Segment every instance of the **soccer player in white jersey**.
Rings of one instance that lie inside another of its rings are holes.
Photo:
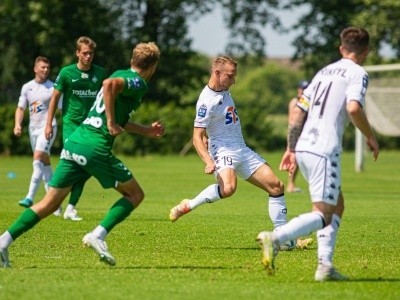
[[[193,143],[198,154],[205,164],[205,174],[216,174],[217,182],[207,187],[192,199],[185,199],[170,210],[169,219],[174,222],[183,215],[191,211],[200,205],[207,203],[213,203],[219,200],[233,195],[237,187],[237,175],[252,184],[266,191],[269,196],[269,214],[275,229],[286,223],[286,217],[287,211],[284,194],[284,186],[264,159],[248,147],[243,138],[239,116],[229,89],[235,82],[235,78],[237,71],[237,63],[229,57],[222,56],[215,59],[212,65],[211,76],[208,83],[200,94],[196,107],[196,117],[194,122]],[[283,248],[294,247],[294,242],[290,241],[282,246]]]
[[[341,166],[342,140],[345,128],[350,120],[363,134],[375,160],[379,157],[379,146],[363,109],[365,105],[365,96],[368,84],[368,74],[361,66],[369,52],[369,34],[365,29],[354,27],[348,27],[340,33],[341,44],[339,49],[342,56],[340,60],[321,69],[315,76],[299,100],[290,117],[287,149],[282,158],[280,169],[292,172],[297,164],[308,183],[312,206],[312,212],[302,214],[282,226],[279,232],[260,232],[257,238],[263,250],[263,263],[268,272],[273,274],[275,269],[274,262],[279,244],[288,240],[317,231],[318,247],[318,264],[315,276],[315,281],[342,280],[348,279],[333,268],[333,256],[337,234],[344,209],[344,200],[341,188]]]
[[[25,109],[29,107],[29,131],[30,141],[33,153],[33,171],[29,188],[27,195],[23,200],[19,201],[19,205],[25,207],[30,207],[33,203],[34,197],[43,179],[47,191],[47,185],[52,176],[52,169],[50,163],[50,150],[54,141],[55,135],[49,140],[46,139],[44,129],[46,125],[48,108],[50,99],[53,92],[53,82],[48,79],[50,68],[50,62],[46,57],[38,56],[35,61],[34,66],[34,70],[35,78],[23,85],[19,99],[18,105],[15,114],[15,121],[14,134],[18,137],[22,135],[22,125]],[[54,118],[52,124],[54,132],[57,130],[56,120]]]

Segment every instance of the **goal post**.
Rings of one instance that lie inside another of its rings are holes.
[[[369,73],[369,87],[366,96],[366,106],[365,108],[366,114],[371,125],[375,131],[382,135],[393,136],[400,136],[400,64],[387,64],[383,65],[374,65],[364,66],[365,70]],[[364,168],[365,144],[363,134],[356,128],[355,145],[355,172],[361,172]]]

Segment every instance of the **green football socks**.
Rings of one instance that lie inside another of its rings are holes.
[[[14,240],[27,231],[34,227],[40,220],[39,216],[30,208],[29,208],[20,214],[16,221],[12,224],[8,230],[8,231],[13,239]]]
[[[120,198],[110,209],[105,217],[101,222],[100,225],[104,227],[108,233],[119,223],[129,216],[134,209],[133,205],[130,201],[125,198]]]

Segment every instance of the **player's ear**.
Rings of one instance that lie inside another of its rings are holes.
[[[339,51],[342,56],[343,54],[343,49],[344,49],[342,45],[339,46]]]

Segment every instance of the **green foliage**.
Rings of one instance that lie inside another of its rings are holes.
[[[0,118],[2,121],[0,124],[0,153],[11,154],[13,150],[18,148],[17,137],[15,137],[13,133],[14,123],[14,117],[16,106],[6,105],[8,106],[0,106]],[[23,149],[30,149],[29,138],[25,135],[27,125],[27,121],[25,117],[23,123],[24,136],[19,139],[21,139],[20,144]]]
[[[194,20],[212,11],[217,4],[222,8],[224,21],[230,33],[225,52],[243,61],[250,60],[261,62],[265,56],[265,46],[268,42],[261,33],[267,25],[281,33],[296,29],[300,33],[294,41],[297,51],[294,58],[302,61],[308,77],[312,76],[320,67],[338,58],[338,34],[345,26],[354,25],[366,27],[371,33],[372,52],[368,63],[378,63],[383,61],[379,51],[383,46],[388,45],[394,49],[397,56],[400,55],[400,37],[397,21],[399,13],[399,3],[394,0],[381,1],[375,0],[338,1],[296,0],[281,1],[269,0],[236,1],[232,0],[175,0],[171,1],[157,0],[116,0],[112,1],[98,0],[83,1],[79,0],[62,1],[54,0],[29,1],[15,0],[5,0],[0,3],[0,90],[3,100],[10,102],[17,97],[20,85],[32,78],[32,62],[37,55],[46,55],[52,63],[52,72],[50,78],[54,79],[60,68],[75,61],[75,40],[82,35],[87,35],[93,38],[97,43],[95,63],[105,67],[110,74],[117,69],[129,67],[132,46],[141,41],[156,41],[162,50],[162,56],[152,89],[149,97],[161,103],[173,102],[178,105],[184,105],[188,103],[193,90],[198,90],[204,84],[203,80],[208,72],[207,58],[193,52],[191,48],[191,40],[188,34],[188,19]],[[292,28],[283,28],[281,20],[276,15],[281,9],[295,9],[299,6],[308,6],[309,10]]]
[[[371,35],[371,42],[373,52],[379,52],[379,50],[383,45],[387,45],[393,49],[398,58],[400,54],[400,33],[398,29],[398,24],[397,20],[400,18],[400,2],[396,0],[387,0],[383,1],[375,0],[362,0],[362,8],[358,14],[354,16],[353,24],[367,28]],[[371,64],[377,64],[381,61],[372,61]]]
[[[0,3],[0,56],[0,93],[6,92],[4,99],[10,101],[16,99],[21,85],[31,79],[33,75],[33,61],[39,55],[47,56],[51,61],[52,69],[50,78],[54,78],[62,66],[75,62],[75,40],[82,35],[87,35],[94,39],[98,44],[95,61],[105,67],[110,74],[116,66],[129,66],[129,56],[125,56],[121,46],[121,41],[118,37],[118,32],[114,14],[109,11],[96,0],[83,1],[79,0],[61,1],[54,0],[26,1],[17,0],[13,1],[6,0]]]
[[[231,88],[233,97],[237,106],[251,109],[264,115],[273,114],[287,114],[288,104],[291,99],[297,95],[296,89],[298,83],[303,77],[300,72],[293,68],[273,61],[267,61],[264,65],[241,72],[241,67],[239,64],[239,73],[235,85]]]
[[[236,57],[247,56],[249,55],[258,57],[262,59],[265,57],[265,52],[266,42],[262,35],[262,28],[269,24],[275,30],[281,30],[281,22],[275,13],[280,6],[280,1],[275,0],[257,1],[247,1],[226,0],[220,1],[224,11],[224,19],[230,32],[230,39],[228,44],[226,47],[227,53]]]
[[[36,56],[43,55],[49,58],[53,66],[50,78],[54,79],[60,68],[75,61],[75,40],[82,35],[87,35],[94,39],[98,45],[94,62],[104,67],[111,74],[115,69],[128,68],[132,47],[139,42],[155,41],[161,49],[162,55],[157,73],[149,97],[161,103],[173,102],[178,105],[186,105],[193,92],[204,85],[203,79],[208,73],[209,63],[207,58],[191,51],[191,40],[188,36],[188,18],[196,19],[211,11],[215,5],[220,5],[225,12],[224,17],[228,27],[232,31],[231,40],[227,47],[227,53],[243,58],[249,54],[263,58],[265,42],[261,34],[261,29],[269,23],[275,30],[281,25],[270,9],[278,7],[278,0],[256,0],[241,2],[226,0],[222,1],[176,0],[172,1],[156,0],[116,0],[112,1],[98,0],[83,1],[79,0],[64,1],[52,0],[33,1],[7,0],[0,3],[0,34],[2,38],[0,42],[0,92],[6,101],[11,101],[17,97],[20,85],[32,78],[32,64]]]
[[[26,299],[37,300],[56,299],[208,299],[322,299],[326,300],[345,299],[359,300],[370,299],[394,300],[399,298],[400,283],[398,279],[400,266],[397,231],[400,227],[399,174],[398,170],[399,152],[382,152],[376,163],[368,156],[366,171],[359,174],[353,173],[354,155],[348,152],[343,155],[343,188],[346,204],[346,208],[337,239],[334,262],[339,271],[351,278],[348,282],[314,283],[317,246],[316,242],[307,250],[280,252],[276,260],[276,276],[268,276],[261,266],[261,252],[254,239],[260,230],[272,229],[266,206],[266,193],[239,179],[238,189],[232,197],[201,206],[173,224],[168,219],[169,209],[184,198],[193,197],[215,179],[204,174],[202,161],[195,155],[185,157],[167,156],[121,157],[123,161],[135,175],[146,194],[145,200],[126,220],[114,228],[106,240],[110,251],[118,262],[114,268],[104,265],[93,251],[82,247],[81,238],[96,226],[120,195],[113,189],[103,190],[93,177],[88,181],[77,208],[84,219],[80,222],[65,221],[51,215],[16,240],[9,249],[13,269],[0,269],[0,300]],[[16,204],[25,194],[31,175],[31,157],[2,158],[0,166],[0,232],[5,231],[24,209]],[[289,219],[311,209],[305,181],[299,176],[298,183],[304,192],[286,195]],[[276,171],[282,153],[268,153],[265,157]],[[6,178],[7,171],[15,171],[16,179]],[[40,188],[35,203],[44,195],[44,189]],[[286,179],[286,172],[276,172],[282,179]]]
[[[190,142],[192,136],[194,115],[195,115],[195,107],[189,107],[184,108],[178,107],[172,104],[161,106],[154,102],[142,103],[138,111],[133,117],[133,121],[140,124],[150,124],[150,123],[158,120],[162,120],[166,127],[166,132],[163,138],[157,139],[151,139],[147,137],[125,133],[116,138],[114,146],[114,152],[130,155],[143,155],[151,153],[169,154],[174,153],[179,153],[185,145],[186,143]]]
[[[311,76],[322,67],[341,57],[338,48],[340,43],[339,36],[340,32],[346,27],[351,26],[357,26],[366,28],[370,34],[370,44],[371,52],[368,58],[368,64],[374,64],[385,63],[380,50],[385,46],[393,47],[398,62],[400,51],[400,34],[398,30],[399,2],[395,0],[382,1],[380,0],[326,1],[314,0],[289,0],[286,7],[291,9],[296,10],[298,6],[307,6],[308,10],[304,15],[300,16],[299,21],[294,24],[291,29],[295,29],[299,31],[299,35],[295,38],[294,43],[296,49],[295,58],[303,60],[303,66],[307,74]]]

